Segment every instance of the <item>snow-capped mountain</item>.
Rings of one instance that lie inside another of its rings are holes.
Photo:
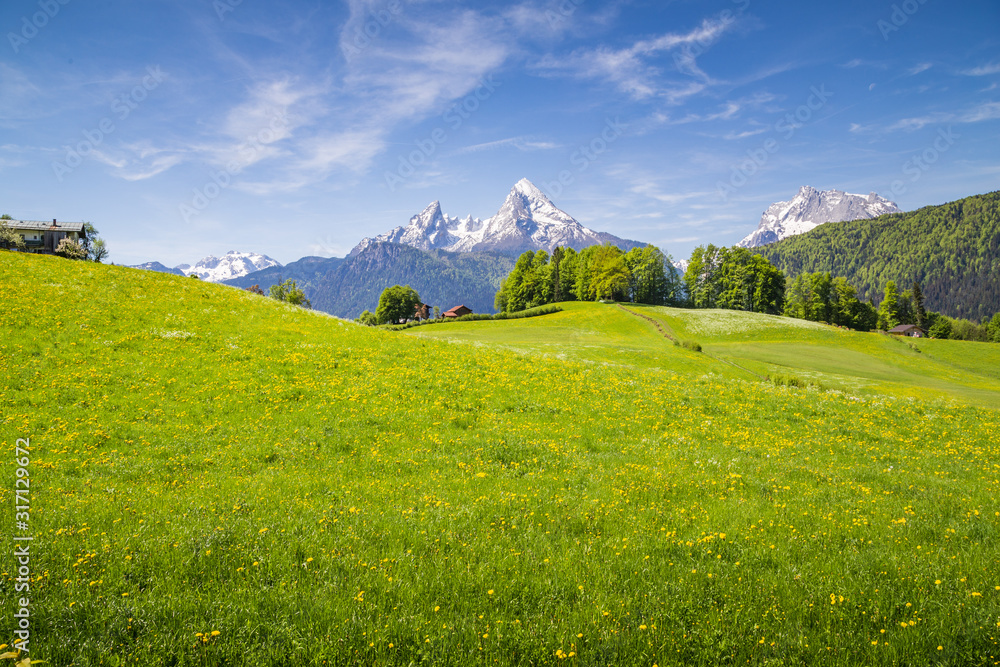
[[[183,272],[178,269],[168,267],[156,261],[152,261],[137,265],[132,265],[130,268],[142,269],[156,272],[160,272],[184,276]]]
[[[201,260],[193,266],[183,264],[175,267],[187,276],[196,275],[203,280],[210,282],[219,282],[241,277],[253,272],[276,266],[281,267],[280,263],[273,259],[262,254],[231,251],[220,258],[210,256]]]
[[[365,238],[350,252],[352,257],[375,243],[389,242],[407,245],[423,250],[441,249],[452,250],[462,241],[469,238],[480,238],[483,227],[483,220],[469,216],[463,219],[443,214],[439,200],[429,205],[419,214],[412,217],[406,227],[397,227],[388,233],[374,238]]]
[[[873,192],[868,195],[849,194],[839,190],[819,191],[809,186],[803,186],[790,201],[773,203],[763,214],[757,229],[738,243],[737,246],[749,248],[773,243],[782,239],[807,232],[824,223],[874,218],[885,214],[902,212],[895,203],[879,196]]]
[[[159,262],[150,262],[130,267],[141,269],[187,276],[196,275],[203,280],[210,282],[219,282],[242,277],[250,273],[272,267],[279,267],[283,265],[269,257],[256,253],[246,253],[231,251],[220,258],[210,256],[201,260],[194,265],[182,264],[172,268],[167,267]]]
[[[527,250],[544,249],[551,252],[557,246],[579,248],[609,242],[625,250],[646,245],[639,242],[621,239],[610,234],[595,231],[585,227],[569,215],[555,206],[539,189],[526,179],[522,179],[513,187],[497,214],[484,221],[474,217],[456,218],[442,213],[440,202],[435,201],[421,213],[412,217],[407,227],[398,227],[387,233],[374,238],[366,238],[352,250],[351,256],[356,255],[375,243],[390,242],[409,245],[422,250],[439,249],[456,252],[492,251],[507,254],[518,254]]]

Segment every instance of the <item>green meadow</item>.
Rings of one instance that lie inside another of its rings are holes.
[[[0,490],[6,535],[24,533],[15,525],[15,442],[30,438],[30,593],[17,593],[12,540],[6,540],[0,573],[5,611],[30,594],[30,657],[56,665],[993,665],[1000,661],[1000,347],[950,341],[908,341],[747,313],[570,303],[560,313],[522,320],[444,324],[396,332],[364,327],[229,288],[165,274],[0,252]],[[702,353],[671,344],[640,312],[678,339],[700,343]],[[5,613],[4,652],[14,644],[14,618]],[[779,386],[760,378],[780,375],[809,386]]]
[[[576,302],[561,304],[565,312],[545,317],[507,322],[461,323],[408,330],[411,335],[497,346],[526,353],[540,353],[554,358],[667,369],[685,373],[710,372],[726,377],[746,379],[792,377],[822,388],[871,395],[890,395],[929,399],[940,399],[1000,409],[1000,345],[947,340],[901,338],[877,333],[860,333],[825,324],[769,315],[728,310],[692,310],[631,304],[620,306]],[[704,355],[673,346],[652,325],[632,313],[642,314],[659,322],[663,331],[676,340],[699,342]]]

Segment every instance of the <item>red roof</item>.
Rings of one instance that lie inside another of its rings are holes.
[[[444,316],[448,316],[457,317],[466,314],[472,313],[471,309],[463,305],[460,305],[446,311],[445,310]]]

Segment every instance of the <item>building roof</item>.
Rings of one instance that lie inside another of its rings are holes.
[[[922,331],[924,330],[916,325],[910,324],[901,324],[892,329],[887,333],[903,333],[910,330],[915,329]]]
[[[73,232],[85,234],[85,223],[81,222],[34,221],[14,220],[6,220],[6,222],[11,229],[23,231],[50,231]]]
[[[450,309],[444,313],[445,315],[452,314],[456,314],[459,310],[463,309],[467,310],[471,312],[471,309],[463,305],[459,305]]]

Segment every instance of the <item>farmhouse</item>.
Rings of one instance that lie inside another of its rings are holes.
[[[61,240],[65,238],[80,242],[86,238],[85,222],[60,223],[54,218],[51,223],[44,221],[33,221],[9,220],[5,221],[9,227],[23,238],[27,252],[50,254],[54,253]]]
[[[433,307],[422,303],[417,305],[414,316],[415,320],[425,320],[430,318],[430,314]]]
[[[899,325],[887,332],[890,334],[911,337],[921,338],[926,336],[926,332],[919,327],[911,324],[909,325]]]
[[[463,305],[459,305],[445,312],[443,315],[446,318],[455,318],[470,314],[472,314],[473,311],[469,308]]]

